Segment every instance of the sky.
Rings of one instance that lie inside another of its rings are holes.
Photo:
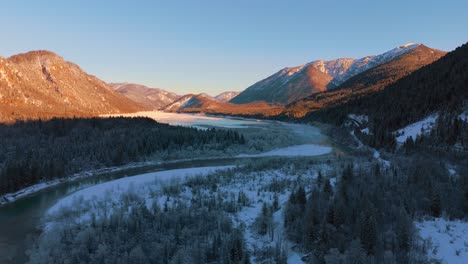
[[[5,57],[29,51],[42,49],[49,50],[79,65],[83,69],[107,82],[131,82],[164,89],[181,94],[205,92],[212,95],[231,90],[240,91],[287,66],[297,66],[318,59],[332,59],[342,57],[358,58],[381,53],[409,42],[422,43],[430,47],[450,51],[468,41],[468,0],[423,1],[327,0],[317,1],[209,0],[180,1],[176,0],[157,1],[83,0],[78,1],[50,0],[16,0],[0,2],[0,35],[0,56]]]

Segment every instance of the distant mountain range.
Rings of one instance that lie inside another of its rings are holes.
[[[138,84],[126,83],[110,83],[109,85],[115,90],[130,99],[150,109],[158,110],[173,102],[181,97],[180,95],[160,89],[156,88],[150,88],[146,86]]]
[[[394,66],[407,74],[416,68],[423,66],[430,63],[446,53],[437,50],[428,48],[423,45],[410,43],[376,56],[369,56],[359,59],[343,58],[329,61],[319,60],[311,62],[301,66],[283,69],[269,77],[256,83],[245,90],[230,101],[239,104],[262,100],[270,103],[285,104],[289,104],[316,93],[339,89],[349,80],[353,77],[372,69],[380,65],[386,64],[396,60],[402,65]],[[395,74],[390,71],[380,73],[382,78],[389,79],[393,79],[397,77],[401,77],[401,74]],[[413,57],[413,61],[401,60],[400,57],[416,52],[424,58]],[[383,76],[387,74],[391,76]]]
[[[86,73],[76,65],[65,61],[56,54],[46,51],[35,51],[0,59],[0,121],[13,121],[17,119],[84,116],[94,116],[102,114],[158,110],[173,112],[224,114],[254,116],[268,116],[275,115],[279,118],[305,118],[316,112],[323,112],[328,109],[336,108],[394,86],[399,80],[426,66],[442,58],[446,53],[423,45],[410,43],[376,56],[369,56],[359,59],[343,58],[329,61],[317,60],[298,67],[285,68],[269,77],[254,84],[242,92],[225,92],[213,97],[207,94],[193,94],[181,95],[161,89],[130,83],[106,83],[93,76]]]
[[[127,98],[112,90],[107,84],[95,77],[86,73],[77,65],[66,61],[58,55],[48,51],[35,51],[17,55],[7,58],[0,58],[0,121],[13,121],[17,119],[46,118],[57,116],[88,116],[111,113],[118,113],[139,111],[147,108]]]
[[[217,102],[226,103],[239,94],[239,92],[232,91],[224,92],[214,97],[204,93],[196,95],[192,94],[187,94],[182,96],[172,92],[157,88],[150,88],[141,84],[127,83],[108,83],[112,88],[128,98],[148,108],[155,110],[161,110],[174,112],[181,111],[188,105],[195,104],[195,100],[209,100],[213,104],[217,104]],[[186,104],[192,97],[193,99],[190,103]]]

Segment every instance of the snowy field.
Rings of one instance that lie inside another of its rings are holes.
[[[156,186],[160,186],[160,184],[169,181],[173,181],[180,180],[198,175],[206,175],[219,170],[231,168],[234,166],[220,166],[216,167],[206,167],[183,169],[170,170],[150,173],[123,178],[95,185],[78,191],[62,199],[49,209],[47,213],[52,216],[63,209],[72,209],[76,212],[78,208],[71,206],[78,204],[84,207],[79,209],[83,214],[87,214],[100,203],[105,200],[108,203],[113,203],[117,201],[122,194],[132,191],[136,191],[139,196],[147,196],[150,191]]]
[[[244,119],[220,117],[207,116],[202,114],[192,114],[174,113],[170,113],[158,111],[148,111],[144,112],[140,112],[128,114],[121,114],[105,115],[108,116],[141,117],[148,117],[157,121],[157,122],[175,125],[193,127],[201,129],[206,129],[209,127],[236,128],[246,128],[252,126],[257,126],[266,122],[262,121],[259,121]]]
[[[429,250],[428,255],[430,257],[441,261],[441,263],[448,264],[464,264],[468,263],[468,222],[458,221],[449,221],[441,218],[437,218],[429,221],[417,222],[415,223],[421,237],[432,245]]]
[[[332,148],[327,146],[323,146],[312,144],[305,144],[303,145],[299,145],[282,148],[272,150],[267,152],[256,154],[241,154],[237,157],[258,157],[279,156],[287,156],[291,157],[296,156],[317,156],[327,154],[332,152]]]
[[[406,138],[412,137],[414,141],[415,140],[417,136],[423,134],[423,133],[427,133],[431,130],[437,119],[438,114],[434,114],[427,117],[422,120],[409,125],[395,132],[401,135],[396,138],[397,142],[402,144],[403,143],[408,139]]]

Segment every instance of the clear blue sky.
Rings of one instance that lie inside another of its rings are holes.
[[[399,1],[349,1],[265,1],[245,0],[181,1],[173,0],[157,1],[81,0],[77,1],[11,0],[0,3],[0,22],[1,26],[0,55],[4,57],[31,50],[44,49],[56,52],[67,60],[75,62],[88,72],[108,82],[133,82],[162,88],[182,94],[190,92],[205,92],[212,94],[228,90],[241,90],[284,67],[300,65],[316,59],[331,59],[339,57],[362,57],[366,55],[377,54],[408,42],[424,43],[428,46],[448,51],[468,41],[468,0],[452,1]]]

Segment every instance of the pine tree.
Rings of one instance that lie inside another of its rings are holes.
[[[321,188],[321,187],[323,183],[323,176],[321,170],[320,171],[319,169],[317,178],[316,182],[318,187]]]
[[[404,252],[409,252],[411,244],[411,220],[408,215],[405,209],[401,208],[397,219],[396,229],[396,233],[397,239],[399,249]]]
[[[367,253],[369,255],[374,255],[375,253],[376,246],[377,242],[377,224],[374,216],[372,215],[368,216],[366,215],[362,215],[361,218],[361,222],[360,226],[361,230],[360,235],[361,242],[364,249]]]
[[[431,198],[431,205],[430,207],[432,216],[437,217],[439,217],[441,213],[441,201],[439,192],[437,190],[433,190]]]

